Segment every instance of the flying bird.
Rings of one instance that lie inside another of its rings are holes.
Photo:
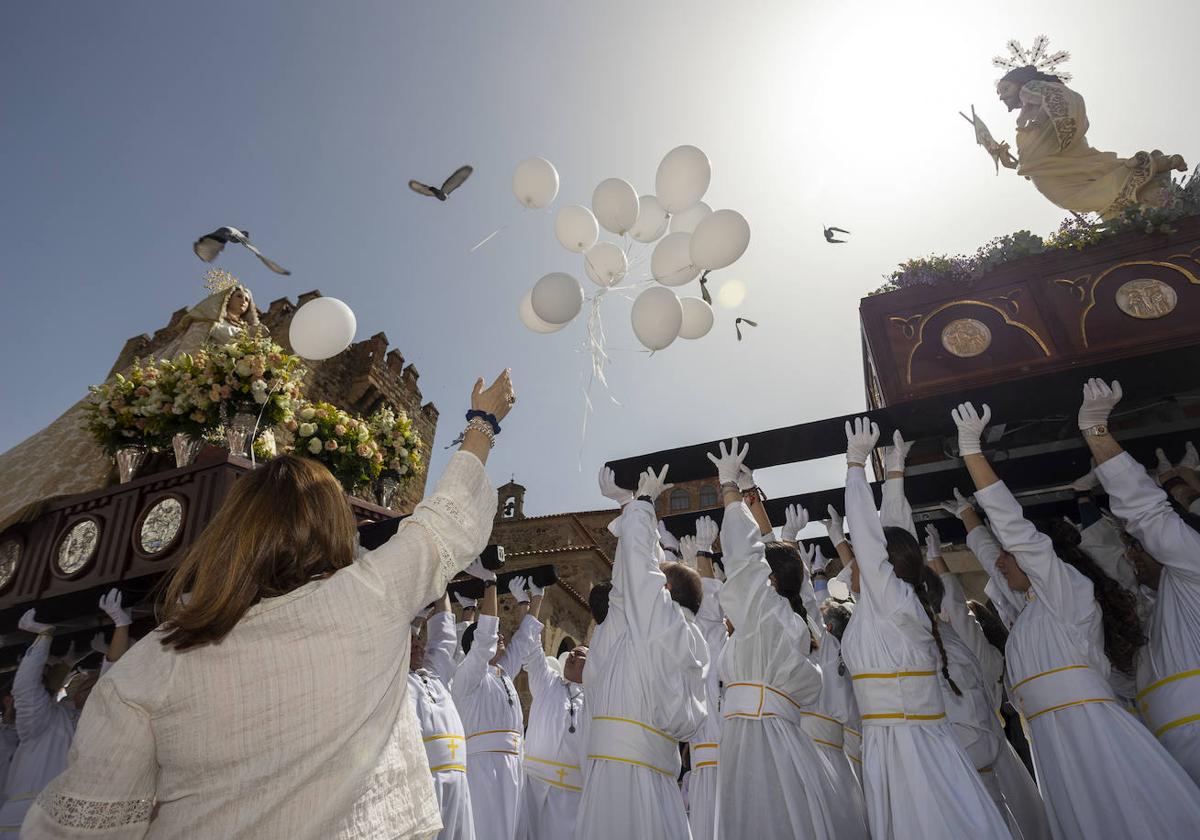
[[[460,167],[446,179],[440,188],[429,186],[415,180],[409,180],[408,185],[414,192],[426,196],[434,197],[444,202],[451,193],[462,185],[473,172],[473,167],[468,165]]]
[[[739,325],[743,323],[747,324],[748,326],[757,327],[758,323],[757,322],[744,317],[739,317],[735,319],[735,330],[737,334],[737,339],[740,343],[743,337]]]
[[[702,298],[707,304],[712,305],[712,298],[707,288],[708,276],[711,270],[705,270],[701,276],[699,281],[701,286]]]
[[[834,234],[836,233],[849,234],[849,231],[835,227],[824,227],[824,235],[827,242],[837,244],[845,243],[846,240],[835,238]]]
[[[198,239],[193,246],[194,253],[204,262],[211,263],[221,252],[227,243],[232,242],[243,245],[272,271],[281,275],[290,275],[291,272],[265,256],[250,242],[248,232],[225,226]]]

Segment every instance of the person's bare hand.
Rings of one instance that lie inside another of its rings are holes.
[[[516,400],[511,381],[511,369],[505,369],[495,380],[492,384],[485,389],[483,378],[478,379],[474,387],[471,398],[472,409],[486,412],[493,415],[499,422],[508,414]]]

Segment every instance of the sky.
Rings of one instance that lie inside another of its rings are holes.
[[[1200,29],[1200,4],[1089,2],[780,2],[410,3],[211,2],[6,3],[0,11],[0,286],[0,452],[46,425],[103,378],[127,338],[165,326],[171,312],[202,299],[204,266],[190,251],[194,238],[223,224],[248,229],[262,250],[294,272],[276,277],[242,249],[227,248],[217,262],[250,286],[259,305],[314,289],[346,301],[356,311],[360,341],[382,330],[419,372],[422,391],[441,411],[431,475],[445,464],[474,380],[511,366],[518,399],[488,464],[496,484],[515,476],[525,487],[529,515],[602,507],[594,475],[605,460],[847,413],[865,407],[857,303],[902,260],[933,253],[970,252],[993,236],[1024,229],[1047,235],[1065,215],[1009,170],[998,175],[958,113],[974,106],[999,139],[1012,139],[1013,120],[995,97],[992,59],[1012,37],[1028,45],[1040,32],[1073,57],[1065,66],[1088,104],[1091,145],[1121,154],[1155,147],[1200,159],[1200,113],[1192,106],[1200,76],[1186,33]],[[553,211],[589,199],[597,182],[617,176],[652,194],[657,163],[668,150],[685,142],[703,148],[713,164],[707,203],[742,212],[753,234],[741,260],[712,276],[712,288],[742,283],[746,299],[734,309],[719,308],[712,334],[641,354],[629,323],[630,300],[611,294],[601,305],[610,348],[609,389],[594,388],[585,437],[583,318],[549,337],[528,332],[516,318],[519,299],[545,273],[566,270],[593,292],[579,257],[553,238]],[[561,176],[560,196],[548,212],[523,211],[509,189],[516,163],[534,155],[551,160]],[[764,471],[759,482],[772,497],[835,485],[838,459]],[[463,162],[476,166],[470,181],[444,205],[407,191],[407,178],[437,183]],[[824,223],[852,231],[845,246],[824,243]],[[737,343],[732,322],[740,314],[759,322]],[[504,225],[503,231],[473,254],[469,247]]]

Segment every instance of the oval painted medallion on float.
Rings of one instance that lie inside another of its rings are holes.
[[[952,355],[962,358],[970,358],[980,355],[990,347],[992,336],[989,328],[983,322],[970,318],[961,318],[951,322],[941,331],[941,345]]]
[[[1141,278],[1126,282],[1118,288],[1115,294],[1116,305],[1124,313],[1134,318],[1147,320],[1161,318],[1171,313],[1177,306],[1177,294],[1171,286],[1159,280],[1151,278]]]

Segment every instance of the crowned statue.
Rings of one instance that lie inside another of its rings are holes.
[[[1018,111],[1016,123],[1016,158],[1008,153],[1007,143],[996,143],[982,122],[974,118],[977,140],[1000,163],[1032,181],[1035,187],[1055,205],[1077,214],[1093,212],[1105,220],[1122,214],[1126,209],[1139,206],[1162,206],[1168,196],[1171,171],[1187,172],[1187,165],[1181,155],[1141,151],[1124,158],[1092,148],[1085,137],[1089,127],[1084,98],[1066,85],[1071,76],[1056,69],[1070,57],[1066,50],[1048,54],[1048,38],[1039,35],[1031,49],[1025,50],[1016,40],[1008,42],[1009,56],[992,59],[994,65],[1008,72],[996,83],[997,95],[1010,111]]]
[[[260,322],[251,291],[232,275],[222,269],[211,269],[206,273],[205,284],[211,294],[186,312],[180,322],[184,331],[160,350],[153,352],[157,358],[174,358],[182,353],[192,354],[206,344],[221,345],[231,342],[243,335],[270,332]]]

